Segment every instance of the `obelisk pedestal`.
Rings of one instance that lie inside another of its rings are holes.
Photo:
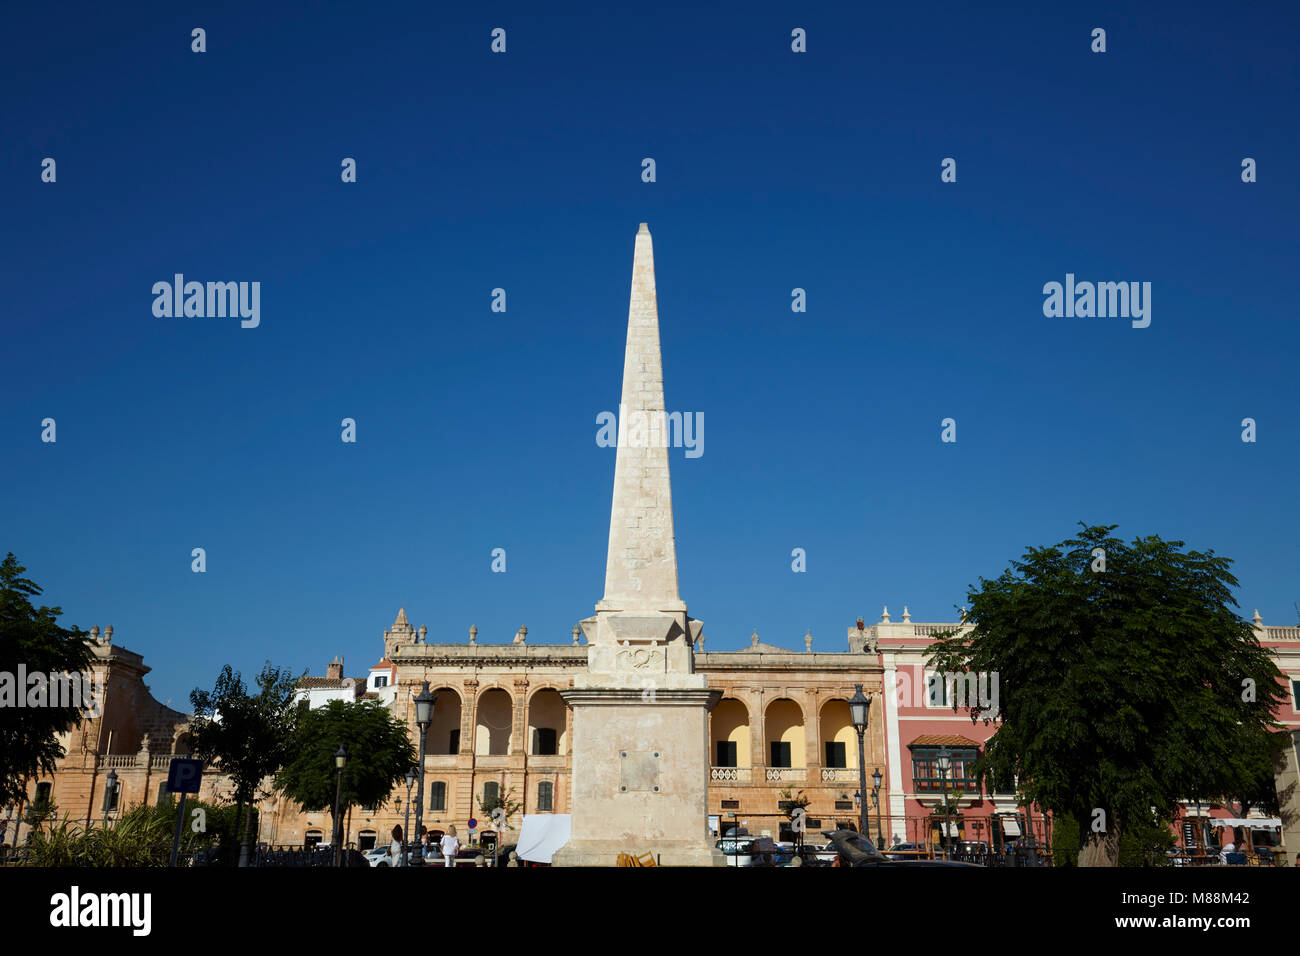
[[[701,624],[689,618],[678,591],[661,358],[651,236],[644,222],[636,237],[604,598],[596,606],[596,615],[581,623],[589,645],[587,671],[575,677],[573,688],[560,693],[573,712],[571,834],[569,842],[552,857],[556,866],[614,866],[619,853],[652,853],[662,865],[725,865],[726,859],[712,844],[708,830],[709,712],[721,696],[693,666],[693,645]],[[636,417],[649,428],[628,429],[628,420]]]

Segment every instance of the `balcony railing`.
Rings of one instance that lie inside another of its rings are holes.
[[[710,774],[710,780],[717,781],[744,783],[751,783],[751,767],[711,767]]]
[[[801,782],[805,780],[806,776],[806,768],[801,767],[797,768],[770,768],[765,768],[765,776],[767,781],[772,782]]]
[[[527,756],[527,764],[531,767],[537,769],[565,769],[568,764],[569,756],[562,754],[551,754],[547,755],[531,754]]]
[[[857,770],[853,768],[821,768],[821,780],[825,782],[836,781],[842,781],[853,782],[859,780],[859,775]]]
[[[802,767],[794,768],[772,768],[728,767],[715,766],[710,768],[710,777],[711,781],[742,783],[751,783],[758,779],[768,782],[804,782],[807,778],[807,769]]]

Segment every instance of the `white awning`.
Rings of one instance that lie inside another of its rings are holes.
[[[1228,826],[1243,827],[1250,829],[1281,829],[1281,820],[1277,818],[1219,818],[1210,820],[1210,825],[1215,828]]]
[[[567,843],[570,837],[570,814],[525,814],[516,847],[516,852],[520,859],[532,862],[551,863],[553,854]]]
[[[1019,837],[1021,832],[1018,821],[1012,818],[1003,818],[1001,821],[1004,835],[1011,837]]]
[[[946,837],[959,837],[958,823],[953,822],[940,821],[941,831]]]

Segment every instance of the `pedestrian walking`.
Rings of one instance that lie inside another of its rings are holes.
[[[441,841],[441,848],[444,859],[444,866],[448,868],[454,867],[456,858],[459,851],[459,843],[456,833],[456,828],[454,824],[449,824],[446,832]]]

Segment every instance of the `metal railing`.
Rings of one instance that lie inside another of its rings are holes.
[[[277,868],[335,867],[335,848],[328,844],[318,844],[310,847],[287,845],[258,845],[249,864],[254,867]],[[369,865],[357,848],[355,843],[344,844],[343,860],[344,866],[365,866]]]

